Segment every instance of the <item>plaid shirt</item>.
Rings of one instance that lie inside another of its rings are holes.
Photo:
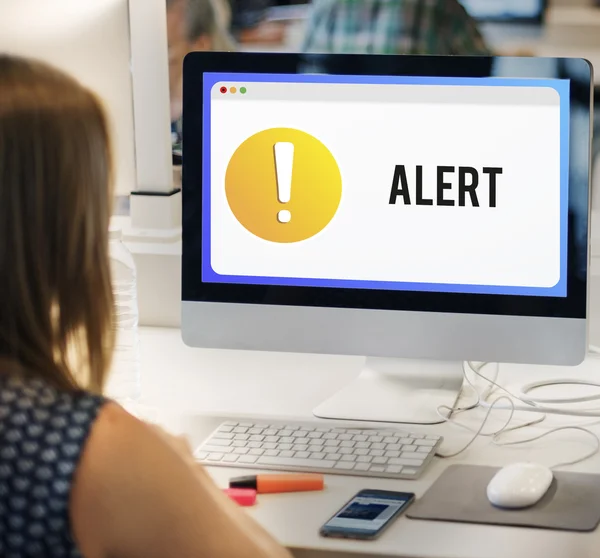
[[[313,7],[303,48],[304,52],[323,53],[417,54],[464,55],[486,55],[490,53],[474,21],[457,0],[314,0]]]

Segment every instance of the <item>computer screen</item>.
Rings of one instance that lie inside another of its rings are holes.
[[[182,329],[186,343],[196,346],[431,359],[571,364],[581,362],[586,349],[591,70],[584,60],[520,58],[209,53],[192,53],[184,63]]]
[[[498,21],[505,20],[509,21],[518,20],[542,20],[547,2],[546,0],[459,0],[467,10],[475,19],[488,21],[493,19]]]
[[[540,79],[361,76],[208,73],[204,77],[205,88],[202,273],[205,281],[216,283],[522,296],[567,297],[567,245],[569,133],[569,80]]]

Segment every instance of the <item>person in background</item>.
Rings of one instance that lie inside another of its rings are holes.
[[[113,303],[108,252],[108,230],[111,211],[112,177],[108,127],[104,112],[95,97],[70,77],[45,65],[0,54],[0,268],[0,444],[0,557],[142,558],[291,558],[290,554],[229,500],[195,461],[186,442],[139,421],[101,395],[114,346]]]
[[[169,57],[169,70],[173,153],[181,155],[181,126],[183,75],[183,60],[188,53],[196,51],[228,51],[235,50],[235,43],[227,31],[230,19],[230,10],[227,0],[167,0],[167,26]]]
[[[229,0],[231,8],[231,29],[232,33],[238,42],[249,45],[256,44],[265,44],[272,45],[283,44],[285,37],[285,26],[282,22],[268,21],[268,10],[273,6],[273,0]]]
[[[315,0],[308,24],[302,51],[312,53],[403,54],[470,55],[490,55],[489,51],[475,23],[458,0]]]

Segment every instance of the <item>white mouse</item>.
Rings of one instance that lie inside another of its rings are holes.
[[[554,476],[550,469],[542,465],[531,463],[516,463],[500,469],[487,486],[487,495],[490,503],[499,508],[512,509],[520,509],[530,507],[538,503],[547,492],[552,484]]]

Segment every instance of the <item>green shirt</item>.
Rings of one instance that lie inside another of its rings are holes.
[[[486,55],[490,53],[474,21],[457,0],[314,0],[313,6],[303,47],[304,52],[321,53],[418,54],[460,55]]]

